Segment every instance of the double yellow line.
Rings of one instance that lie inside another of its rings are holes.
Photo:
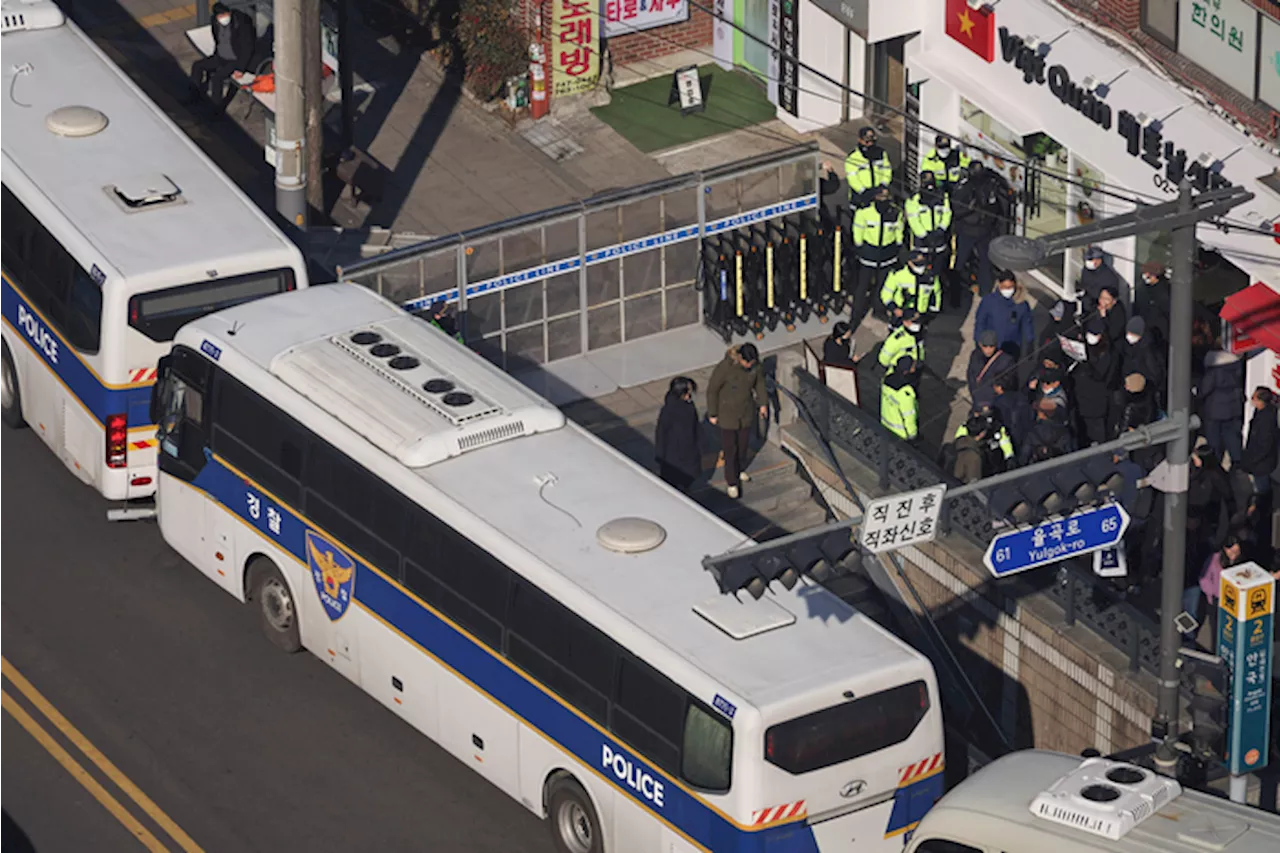
[[[26,699],[42,715],[122,792],[127,796],[186,853],[203,853],[202,849],[163,811],[108,759],[43,696],[7,659],[0,657],[0,672]],[[156,853],[169,853],[170,848],[161,843],[151,831],[111,793],[21,704],[7,692],[0,688],[0,704],[48,753],[147,849]]]

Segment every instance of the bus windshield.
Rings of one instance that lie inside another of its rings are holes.
[[[903,742],[912,734],[931,706],[925,681],[916,681],[862,697],[769,727],[765,735],[765,756],[767,761],[795,775],[806,773],[857,758]]]
[[[170,342],[183,325],[202,316],[251,300],[295,289],[294,271],[288,267],[159,290],[133,296],[129,303],[129,325],[155,342]]]

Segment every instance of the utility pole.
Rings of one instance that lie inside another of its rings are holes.
[[[301,229],[305,229],[307,222],[305,155],[304,101],[302,83],[303,61],[303,41],[302,0],[274,0],[276,117],[275,155],[276,159],[276,204],[278,213],[288,222]]]
[[[1167,461],[1170,476],[1165,491],[1162,577],[1161,648],[1157,712],[1152,734],[1160,740],[1155,756],[1155,768],[1164,775],[1175,776],[1179,753],[1176,748],[1180,711],[1178,659],[1180,636],[1173,617],[1182,611],[1182,596],[1186,571],[1187,494],[1189,475],[1190,430],[1184,426],[1168,446]],[[1172,258],[1169,372],[1167,390],[1171,416],[1185,424],[1190,411],[1193,294],[1192,279],[1196,241],[1194,224],[1187,224],[1172,231]],[[1190,183],[1184,178],[1179,186],[1178,213],[1188,214],[1192,207]]]
[[[302,0],[303,86],[305,113],[305,172],[306,198],[312,215],[324,212],[324,189],[322,180],[323,138],[323,101],[322,86],[323,62],[321,32],[320,0]]]

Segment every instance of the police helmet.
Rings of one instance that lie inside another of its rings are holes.
[[[939,133],[935,139],[935,146],[939,149],[948,149],[951,145],[951,140],[948,135]]]
[[[920,178],[921,188],[925,190],[931,190],[936,189],[937,183],[935,172],[926,170],[920,173]]]
[[[914,266],[928,266],[928,258],[924,252],[915,249],[910,255],[908,259],[908,263]]]
[[[864,126],[859,130],[858,135],[859,142],[862,144],[873,144],[876,140],[876,132],[872,126]]]

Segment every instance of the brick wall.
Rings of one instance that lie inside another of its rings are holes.
[[[1141,30],[1141,0],[1057,0],[1076,14],[1111,30],[1117,38],[1136,45],[1174,78],[1187,87],[1200,89],[1210,101],[1219,106],[1253,133],[1269,139],[1280,139],[1280,114],[1257,102],[1252,101],[1194,63],[1177,54]],[[1268,15],[1280,21],[1280,4],[1272,0],[1247,0]]]
[[[691,6],[689,21],[616,37],[609,40],[608,47],[615,66],[663,57],[689,48],[702,49],[709,53],[713,42],[713,15]],[[709,55],[706,61],[712,61]]]

